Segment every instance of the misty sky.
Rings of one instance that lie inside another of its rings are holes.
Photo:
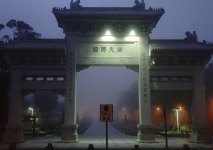
[[[151,34],[151,38],[169,39],[184,38],[187,30],[191,31],[196,30],[200,41],[204,40],[213,41],[213,0],[145,0],[146,4],[146,8],[150,7],[157,8],[162,7],[165,9],[165,13]],[[137,73],[120,67],[116,68],[109,67],[107,68],[100,67],[96,68],[92,67],[90,69],[84,70],[78,73],[78,97],[79,101],[91,104],[95,101],[100,101],[100,103],[111,102],[118,98],[119,93],[124,90],[127,90],[133,83],[137,81]],[[11,19],[22,20],[31,25],[35,31],[41,33],[43,38],[63,38],[64,36],[62,29],[58,28],[57,22],[52,12],[52,7],[69,7],[70,0],[0,0],[0,23],[4,24]],[[134,4],[134,0],[81,0],[81,5],[84,7],[99,7],[97,6],[106,7],[132,7]],[[80,109],[87,111],[83,105],[78,105]]]

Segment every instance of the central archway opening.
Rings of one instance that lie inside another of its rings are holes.
[[[125,67],[117,66],[113,66],[108,67],[104,66],[92,66],[88,68],[77,73],[77,123],[79,124],[78,131],[79,135],[83,137],[90,138],[105,138],[105,123],[100,121],[100,114],[99,110],[100,104],[113,104],[113,117],[114,121],[109,124],[109,137],[119,137],[132,134],[132,135],[136,135],[137,130],[136,125],[138,122],[138,90],[137,85],[138,77],[138,73],[132,70]]]

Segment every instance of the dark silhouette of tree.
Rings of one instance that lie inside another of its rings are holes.
[[[2,29],[3,30],[5,27],[5,25],[1,24],[0,25],[0,33]],[[4,36],[0,39],[0,43],[3,43],[5,37]]]
[[[5,26],[2,24],[0,24],[0,32],[3,28],[4,29]]]
[[[129,90],[124,91],[120,93],[119,101],[118,99],[116,106],[117,104],[117,107],[122,107],[120,108],[125,107],[129,109],[127,110],[137,110],[138,108],[138,84],[136,83],[134,83]]]
[[[41,37],[41,34],[34,31],[32,27],[28,24],[23,21],[17,21],[14,19],[9,20],[6,24],[6,27],[12,30],[13,34],[13,38],[11,39],[9,35],[4,35],[0,40],[1,43],[9,42],[11,40],[32,40],[37,39]],[[5,27],[5,25],[4,24],[0,24],[0,31],[4,29]]]
[[[10,40],[10,36],[8,35],[4,35],[1,39],[2,42],[5,43],[3,42],[8,42]]]
[[[15,28],[16,26],[16,20],[12,19],[6,23],[6,26],[10,28]]]
[[[36,32],[34,32],[33,28],[28,24],[23,21],[17,21],[13,19],[11,19],[11,20],[7,22],[6,26],[12,30],[13,32],[14,40],[30,40],[37,39],[41,37],[41,34]]]

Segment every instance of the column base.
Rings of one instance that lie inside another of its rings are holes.
[[[152,127],[153,126],[145,125],[138,125],[140,124],[137,125],[138,129],[137,142],[142,143],[153,143],[155,142],[155,138],[154,131]]]
[[[74,125],[65,125],[62,127],[61,136],[61,142],[68,143],[77,143],[79,141],[78,138],[77,129],[78,125],[76,124]]]
[[[3,142],[6,143],[13,143],[11,142],[18,143],[23,142],[24,140],[23,127],[21,126],[16,126],[6,125],[5,130],[4,136],[3,138]]]
[[[201,143],[212,143],[211,134],[212,133],[210,133],[208,128],[204,128],[192,127],[192,133],[190,138],[190,142]]]

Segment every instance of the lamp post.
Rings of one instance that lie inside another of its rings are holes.
[[[167,128],[167,119],[166,112],[166,108],[167,107],[163,106],[163,115],[165,128],[165,139],[166,149],[168,149],[168,141]]]
[[[156,106],[156,110],[159,114],[159,112],[162,113],[163,117],[164,124],[165,138],[165,148],[168,149],[168,141],[167,126],[167,117],[166,112],[167,114],[166,107],[164,104],[163,106],[157,107]]]
[[[34,117],[34,109],[30,107],[27,109],[31,110],[31,115],[33,119],[32,125],[33,135],[34,137],[35,135],[35,127],[36,121],[36,117]]]
[[[125,125],[127,120],[126,108],[124,106],[122,109],[124,113],[124,119]]]
[[[177,130],[179,131],[180,130],[179,119],[179,111],[182,109],[180,108],[178,109],[172,109],[175,111],[176,117],[176,122]]]
[[[126,131],[127,124],[126,126],[127,121],[126,110],[126,109],[124,106],[122,109],[124,113],[124,134]]]
[[[30,107],[27,109],[31,110],[31,116],[35,115],[34,114],[34,109]]]

